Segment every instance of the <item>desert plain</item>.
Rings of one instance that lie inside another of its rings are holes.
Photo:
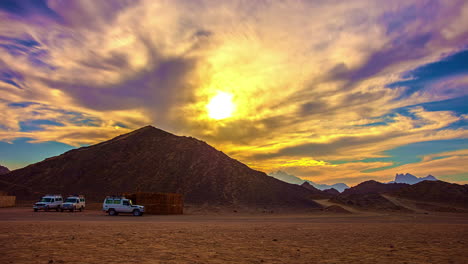
[[[189,212],[183,215],[147,215],[136,217],[128,215],[108,216],[96,209],[73,213],[65,212],[34,212],[28,207],[0,208],[0,263],[185,263],[458,263],[468,263],[468,215],[457,213],[413,213],[357,212],[350,214],[327,212],[286,213],[276,212]]]

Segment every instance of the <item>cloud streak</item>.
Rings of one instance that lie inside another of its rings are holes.
[[[343,167],[349,177],[354,177],[370,166],[354,167],[359,160],[382,156],[384,151],[414,142],[467,138],[465,128],[449,127],[464,120],[463,113],[448,110],[432,112],[420,104],[459,98],[466,95],[468,67],[462,58],[466,53],[468,30],[460,25],[467,24],[468,4],[464,1],[396,1],[383,5],[378,1],[278,1],[142,1],[101,2],[89,1],[37,1],[0,4],[0,140],[12,142],[15,138],[28,137],[33,142],[56,141],[75,146],[95,143],[149,123],[175,133],[199,137],[257,169],[272,170],[286,166],[290,171],[299,170],[302,176],[324,175],[332,179]],[[220,91],[232,94],[236,110],[231,118],[216,121],[209,118],[205,105]],[[21,125],[35,120],[51,120],[36,126],[38,131],[25,131]],[[441,68],[458,61],[455,71],[441,72]],[[334,160],[348,160],[354,163],[329,166]],[[436,78],[428,78],[427,69],[442,73]],[[27,102],[32,104],[22,107],[14,107]]]

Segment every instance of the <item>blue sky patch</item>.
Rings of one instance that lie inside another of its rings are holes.
[[[402,76],[405,80],[400,81],[389,84],[385,87],[391,88],[402,87],[407,87],[407,89],[402,96],[403,97],[409,96],[415,92],[424,88],[430,83],[443,78],[468,73],[468,50],[464,50],[449,56],[439,61],[427,64],[405,73]]]
[[[63,124],[50,120],[29,120],[31,121],[20,122],[20,131],[23,132],[39,131],[44,130],[41,126],[44,125],[60,126],[64,126]]]
[[[411,163],[416,163],[422,161],[422,158],[427,155],[459,150],[466,149],[468,148],[468,139],[454,139],[450,140],[429,141],[410,144],[403,146],[398,147],[390,150],[384,151],[383,154],[389,157],[377,158],[370,158],[355,162],[392,162],[395,163],[391,166],[378,168],[362,171],[363,173],[378,171],[403,165]]]
[[[7,166],[10,170],[20,168],[25,166],[29,164],[35,163],[50,157],[58,155],[75,148],[66,144],[55,142],[29,143],[28,144],[29,138],[19,138],[10,143],[12,144],[0,141],[0,160],[2,165]]]

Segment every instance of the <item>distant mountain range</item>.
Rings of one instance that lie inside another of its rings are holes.
[[[11,172],[1,176],[0,189],[17,195],[19,199],[28,199],[37,198],[46,193],[60,193],[64,194],[77,193],[84,194],[90,199],[98,201],[109,195],[127,192],[172,192],[184,194],[185,203],[197,205],[217,205],[257,207],[322,208],[312,198],[328,197],[320,191],[310,190],[297,185],[287,183],[268,176],[264,173],[253,169],[217,150],[206,143],[191,137],[177,136],[151,126],[148,126],[92,146],[79,148]]]
[[[10,172],[10,171],[7,167],[0,165],[0,175],[5,174]]]
[[[411,174],[407,173],[405,174],[396,174],[395,179],[395,180],[388,183],[398,183],[415,184],[425,180],[430,181],[437,181],[438,179],[431,175],[429,175],[425,177],[421,177],[419,178]]]
[[[334,189],[340,192],[342,192],[346,189],[350,187],[349,186],[343,183],[338,183],[330,185],[326,184],[320,184],[307,180],[302,179],[298,177],[287,173],[283,171],[275,171],[277,172],[272,172],[268,174],[268,175],[285,182],[293,184],[301,185],[305,182],[307,182],[314,187],[320,190]]]
[[[279,171],[268,174],[252,169],[240,162],[233,159],[204,142],[191,137],[177,136],[151,126],[148,126],[92,146],[79,148],[11,172],[6,167],[0,166],[0,173],[5,172],[0,177],[0,190],[17,196],[19,200],[35,199],[46,193],[60,193],[65,194],[78,193],[86,195],[89,200],[99,201],[108,195],[130,192],[174,192],[183,194],[187,205],[232,206],[262,208],[321,209],[328,210],[314,200],[330,199],[329,202],[339,203],[335,207],[350,206],[366,210],[386,210],[406,212],[425,212],[429,211],[450,212],[468,212],[468,185],[453,184],[441,181],[430,175],[422,178],[409,174],[397,174],[394,182],[382,183],[375,181],[367,181],[350,188],[346,184],[340,183],[331,185],[319,184]]]

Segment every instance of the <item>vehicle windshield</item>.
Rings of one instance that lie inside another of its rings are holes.
[[[39,201],[42,202],[51,202],[52,198],[43,198]]]
[[[77,203],[77,199],[75,198],[67,198],[65,202],[68,203]]]

